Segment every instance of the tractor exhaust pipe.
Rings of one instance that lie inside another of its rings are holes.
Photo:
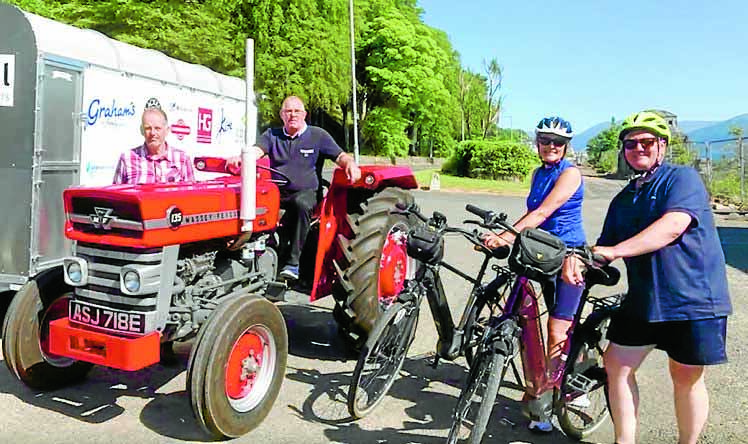
[[[242,179],[241,186],[240,215],[242,223],[241,232],[249,232],[253,231],[253,221],[256,217],[256,156],[254,146],[256,142],[257,112],[253,87],[254,73],[254,47],[252,39],[247,39],[245,61],[246,65],[246,108],[245,143],[241,151],[241,175]]]

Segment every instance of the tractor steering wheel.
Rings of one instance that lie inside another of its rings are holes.
[[[287,175],[274,168],[258,164],[257,163],[256,168],[265,170],[271,172],[271,179],[268,180],[273,183],[274,183],[280,187],[285,187],[290,184],[291,180]],[[278,177],[280,178],[274,178],[274,176]]]

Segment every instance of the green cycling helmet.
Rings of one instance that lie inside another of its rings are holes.
[[[645,130],[651,132],[656,135],[669,141],[671,137],[671,132],[668,124],[661,116],[656,113],[649,111],[642,111],[629,116],[623,121],[619,136],[619,140],[623,140],[624,136],[629,132],[635,130]]]

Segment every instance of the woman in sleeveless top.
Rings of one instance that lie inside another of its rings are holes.
[[[569,143],[573,135],[571,124],[560,117],[549,117],[541,119],[536,128],[536,145],[542,165],[533,173],[530,192],[527,198],[527,211],[515,224],[516,229],[539,227],[561,238],[570,247],[583,246],[586,242],[582,221],[582,203],[584,190],[581,173],[574,165],[565,158]],[[550,371],[559,371],[563,369],[565,357],[561,353],[567,339],[567,333],[581,298],[583,287],[567,283],[557,277],[554,288],[544,292],[549,311],[548,326],[548,362]],[[531,419],[529,429],[544,432],[551,432],[550,413],[546,400],[537,399],[528,399]],[[513,244],[515,236],[507,231],[502,233],[489,235],[486,240],[486,245],[492,248]]]

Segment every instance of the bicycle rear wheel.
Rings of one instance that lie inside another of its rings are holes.
[[[380,403],[391,387],[402,366],[415,334],[417,324],[419,308],[412,302],[401,303],[397,302],[389,307],[377,321],[362,350],[355,369],[349,390],[347,402],[348,410],[352,417],[356,419],[362,418],[370,413]]]
[[[504,368],[510,361],[507,357],[492,350],[488,350],[478,354],[473,361],[467,382],[460,395],[453,417],[453,422],[448,437],[448,443],[453,444],[459,442],[468,442],[472,444],[479,444],[483,439],[494,404],[505,373]]]
[[[610,321],[610,314],[597,320],[595,324],[585,329],[587,333],[572,345],[567,362],[572,363],[566,373],[563,381],[560,405],[557,414],[560,426],[567,436],[580,440],[585,439],[601,426],[609,414],[608,405],[607,379],[602,357],[604,351],[607,346],[606,332]]]

